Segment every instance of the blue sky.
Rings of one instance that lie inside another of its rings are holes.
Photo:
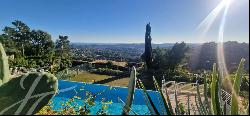
[[[22,21],[27,24],[30,28],[44,30],[52,35],[53,40],[57,39],[59,34],[69,36],[70,41],[74,42],[97,43],[143,43],[144,41],[145,27],[146,23],[151,22],[153,43],[171,43],[183,41],[190,43],[202,42],[199,38],[196,29],[202,20],[218,5],[221,0],[1,0],[0,13],[0,29],[2,29],[6,26],[11,26],[11,22],[17,19]],[[226,41],[236,41],[249,43],[249,0],[234,0],[229,9],[226,21],[224,39]],[[203,41],[217,41],[220,19],[222,17],[218,17],[206,37]]]

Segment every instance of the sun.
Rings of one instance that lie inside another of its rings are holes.
[[[230,5],[233,0],[223,0],[224,7],[225,6]]]

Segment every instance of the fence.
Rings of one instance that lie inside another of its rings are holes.
[[[161,89],[165,95],[167,90],[169,97],[174,96],[174,92],[176,91],[178,95],[188,94],[191,95],[195,95],[197,94],[196,91],[197,84],[195,83],[180,82],[172,81],[165,82],[165,79],[162,80],[162,85]],[[221,107],[226,104],[226,109],[227,113],[225,114],[230,114],[231,102],[231,97],[232,95],[224,90],[222,88],[220,93],[221,103],[222,106]],[[204,89],[201,88],[200,91],[201,92],[201,96],[205,95],[204,94]],[[189,85],[189,88],[185,90],[182,89],[188,87]],[[198,113],[197,108],[196,111],[197,111],[196,114]],[[201,84],[200,86],[202,86]],[[174,99],[173,101],[175,101]]]

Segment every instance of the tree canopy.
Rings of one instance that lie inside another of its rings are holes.
[[[4,33],[0,35],[0,41],[3,45],[5,48],[7,55],[14,55],[14,60],[10,62],[11,66],[26,66],[30,65],[32,67],[36,66],[37,64],[43,67],[51,65],[58,55],[62,59],[67,59],[67,61],[62,60],[63,64],[64,63],[66,62],[66,66],[69,66],[68,60],[70,60],[71,59],[69,43],[68,36],[59,36],[59,40],[57,40],[56,44],[54,43],[50,34],[42,30],[37,29],[39,30],[32,29],[27,25],[21,21],[17,20],[16,19],[13,23],[12,21],[12,26],[8,26],[4,27],[3,32]],[[56,51],[59,54],[55,54]]]

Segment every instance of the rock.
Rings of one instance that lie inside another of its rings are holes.
[[[44,69],[40,69],[39,72],[44,72]]]
[[[36,69],[34,68],[30,68],[30,72],[36,72]]]

